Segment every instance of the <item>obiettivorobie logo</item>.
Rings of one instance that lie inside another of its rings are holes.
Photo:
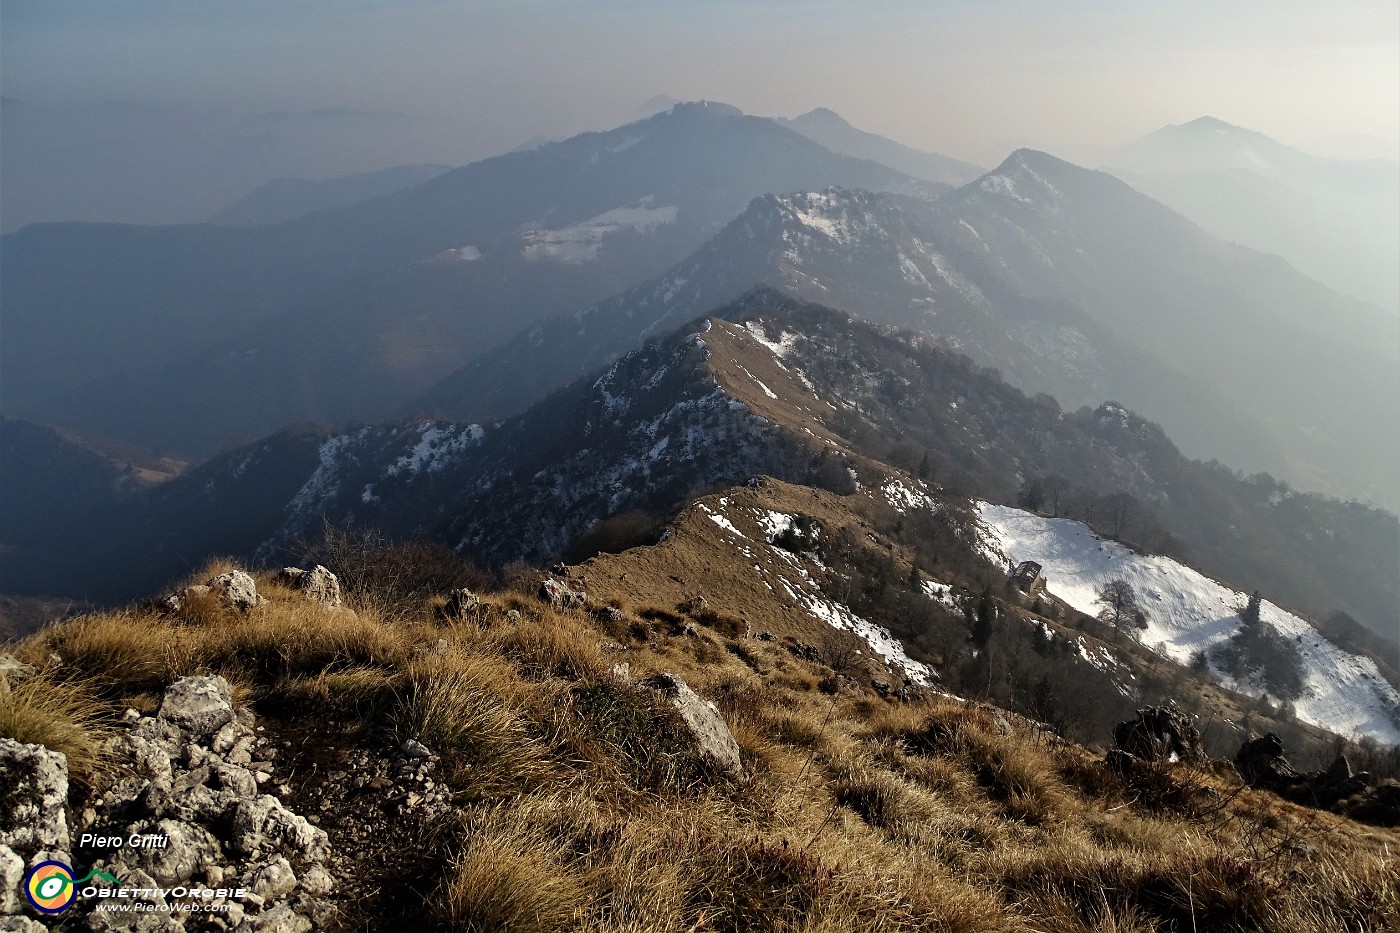
[[[71,867],[60,861],[45,861],[32,868],[26,877],[24,888],[27,898],[35,909],[46,914],[57,914],[68,908],[76,899],[78,887],[95,877],[109,884],[120,885],[120,881],[112,875],[95,869],[82,878],[75,880]]]
[[[78,897],[99,901],[96,910],[130,911],[215,912],[226,910],[230,899],[243,899],[248,892],[242,887],[220,888],[187,887],[181,886],[171,888],[151,887],[127,888],[112,874],[96,869],[79,878],[75,878],[71,867],[65,863],[51,860],[36,865],[26,875],[24,886],[26,896],[36,911],[50,915],[61,913],[73,905]],[[95,879],[102,885],[88,884]]]

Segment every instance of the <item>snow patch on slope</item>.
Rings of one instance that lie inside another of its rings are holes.
[[[1082,524],[1062,519],[1048,519],[1009,507],[980,503],[980,516],[988,531],[987,547],[1011,561],[1032,560],[1042,564],[1048,592],[1081,611],[1094,615],[1098,593],[1112,579],[1128,581],[1148,615],[1148,626],[1140,640],[1158,653],[1186,665],[1197,651],[1209,651],[1224,644],[1241,625],[1237,612],[1249,598],[1167,557],[1139,555],[1112,541],[1103,540]],[[1385,743],[1400,744],[1400,731],[1387,712],[1400,706],[1400,694],[1382,678],[1372,660],[1349,654],[1326,640],[1306,621],[1266,601],[1262,605],[1261,618],[1298,647],[1307,670],[1305,694],[1293,702],[1299,719],[1345,735],[1370,736]],[[1215,670],[1216,679],[1243,693],[1259,693]]]
[[[412,450],[400,457],[386,469],[386,475],[393,476],[403,472],[414,474],[424,471],[437,472],[455,455],[460,453],[483,438],[485,433],[482,427],[476,424],[460,425],[434,425],[429,422],[424,422],[418,426],[421,433],[418,441]]]
[[[673,205],[653,207],[649,196],[636,205],[615,208],[575,225],[555,230],[537,229],[524,232],[522,254],[527,261],[545,260],[571,264],[581,264],[596,259],[603,240],[608,236],[627,230],[643,234],[651,233],[658,227],[676,222],[679,207]]]
[[[881,493],[892,508],[902,514],[913,508],[921,508],[936,509],[937,505],[927,493],[914,489],[898,480],[891,480],[879,488]]]

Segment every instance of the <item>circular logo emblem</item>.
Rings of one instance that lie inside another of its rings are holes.
[[[62,862],[54,861],[45,861],[35,866],[27,875],[24,887],[27,898],[35,909],[46,914],[56,914],[70,906],[76,897],[76,888],[71,868]]]

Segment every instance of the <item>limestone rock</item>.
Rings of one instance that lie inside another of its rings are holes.
[[[243,880],[243,886],[269,901],[279,899],[291,894],[297,885],[298,881],[288,860],[282,856],[277,856],[265,866]]]
[[[694,739],[701,756],[735,777],[743,774],[738,745],[727,725],[717,709],[694,692],[685,682],[675,675],[663,673],[650,678],[646,683],[669,699]]]
[[[158,600],[158,604],[168,610],[177,612],[183,609],[190,597],[213,594],[232,607],[242,611],[251,610],[262,602],[262,598],[257,592],[255,582],[247,572],[235,570],[221,574],[207,581],[203,584],[191,586]]]
[[[251,576],[245,572],[236,570],[219,575],[206,582],[211,591],[220,595],[223,600],[237,609],[245,611],[250,610],[262,602],[262,598],[257,592],[255,583]]]
[[[197,737],[209,736],[234,719],[231,686],[219,675],[183,677],[166,689],[157,718],[173,724]]]
[[[66,849],[70,842],[66,812],[68,789],[67,757],[40,745],[23,744],[11,739],[0,739],[0,843],[25,858],[42,849]]]
[[[334,881],[331,875],[323,867],[315,866],[306,872],[301,880],[302,888],[311,895],[322,896],[330,893],[334,887]]]
[[[8,915],[17,912],[23,899],[20,887],[26,871],[24,860],[7,845],[0,845],[0,915]]]
[[[7,684],[11,687],[16,686],[31,678],[37,674],[37,669],[30,665],[20,661],[9,654],[0,654],[0,693],[3,693]]]
[[[1290,785],[1298,782],[1302,775],[1289,764],[1284,756],[1283,742],[1277,734],[1270,732],[1263,736],[1243,743],[1235,759],[1236,766],[1243,779],[1252,786],[1272,788]]]
[[[305,598],[318,602],[330,609],[343,608],[341,586],[337,576],[323,565],[317,564],[309,571],[293,567],[285,567],[278,573],[278,580],[293,589],[301,592]]]
[[[1346,801],[1341,811],[1353,819],[1380,826],[1393,827],[1400,826],[1400,784],[1394,780],[1388,780],[1378,785],[1367,789]]]
[[[299,914],[288,904],[282,904],[272,909],[247,918],[235,928],[235,933],[305,933],[313,928],[312,920]]]
[[[540,596],[555,609],[582,608],[586,602],[585,594],[572,589],[565,584],[553,579],[546,579],[541,582]]]
[[[478,608],[482,604],[479,596],[467,588],[460,588],[449,592],[446,603],[439,609],[439,615],[446,620],[457,620],[466,618],[469,612]]]
[[[1253,787],[1269,790],[1297,803],[1327,809],[1334,809],[1343,801],[1366,790],[1370,775],[1365,772],[1353,774],[1349,762],[1341,755],[1327,770],[1304,773],[1295,769],[1285,758],[1283,742],[1276,733],[1269,733],[1262,737],[1244,742],[1234,761],[1242,778]]]
[[[150,832],[166,836],[167,843],[163,848],[144,848],[139,850],[137,862],[141,869],[162,885],[173,886],[188,883],[197,872],[205,871],[206,866],[218,864],[222,856],[217,840],[204,828],[188,823],[164,818]]]
[[[277,798],[269,795],[261,795],[255,798],[240,801],[234,813],[232,843],[236,851],[245,854],[276,848],[313,862],[320,862],[326,854],[327,840],[326,833],[285,808]]]
[[[247,797],[256,796],[257,790],[257,783],[252,772],[245,768],[237,765],[220,762],[213,767],[220,787],[229,791],[239,797]]]

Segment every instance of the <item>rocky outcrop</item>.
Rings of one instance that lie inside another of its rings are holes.
[[[695,693],[685,682],[675,675],[662,673],[647,679],[645,685],[657,690],[670,701],[691,735],[702,758],[735,777],[743,775],[739,747],[723,718],[715,707]]]
[[[1244,781],[1252,786],[1272,789],[1294,785],[1301,780],[1302,775],[1290,765],[1284,755],[1284,746],[1280,737],[1272,732],[1243,743],[1235,759],[1236,767]]]
[[[178,612],[184,608],[192,597],[212,595],[225,604],[241,611],[251,610],[263,601],[257,591],[255,581],[247,572],[235,570],[218,575],[202,584],[186,587],[159,600],[159,604],[170,611]]]
[[[1285,759],[1283,742],[1277,734],[1269,733],[1261,737],[1244,742],[1235,759],[1235,764],[1241,776],[1249,786],[1270,791],[1300,804],[1326,809],[1338,809],[1342,802],[1366,790],[1370,775],[1366,772],[1353,772],[1350,764],[1344,755],[1339,755],[1325,771],[1299,772]]]
[[[156,720],[188,732],[192,738],[205,738],[235,719],[231,687],[222,676],[185,677],[176,681],[165,691]]]
[[[553,579],[546,579],[541,582],[539,596],[556,609],[582,608],[587,603],[585,594],[571,588],[565,584]]]
[[[30,679],[37,674],[36,668],[21,661],[9,654],[2,654],[0,658],[0,693],[4,692],[7,688],[16,686]]]
[[[460,588],[449,592],[446,601],[437,611],[439,617],[449,621],[467,618],[469,613],[481,606],[481,598],[468,588]]]
[[[341,609],[343,605],[340,581],[335,574],[322,565],[317,564],[310,571],[294,567],[285,567],[277,574],[277,581],[301,593],[307,599],[317,602],[330,609]]]
[[[1203,749],[1200,733],[1187,715],[1173,705],[1146,707],[1138,710],[1134,719],[1118,723],[1114,731],[1116,750],[1142,761],[1153,762],[1183,763],[1195,765],[1205,764],[1209,757]]]
[[[126,913],[94,910],[98,900],[79,898],[63,918],[90,931],[212,929],[240,931],[304,931],[325,926],[334,914],[327,896],[336,886],[327,834],[268,791],[274,781],[276,748],[262,741],[251,711],[234,707],[231,686],[219,676],[192,676],[172,682],[153,716],[129,709],[115,751],[130,764],[71,830],[66,817],[67,776],[64,756],[40,747],[0,739],[0,882],[0,905],[15,894],[11,876],[42,858],[60,860],[82,874],[95,870],[120,881],[120,887],[150,889],[141,895],[149,909]],[[180,910],[169,889],[225,889],[202,902],[219,908],[214,912]]]
[[[6,738],[0,740],[0,844],[27,861],[40,851],[66,851],[69,843],[67,811],[68,781],[67,760],[63,754],[38,745],[22,743]]]
[[[1346,801],[1338,808],[1340,812],[1354,819],[1380,826],[1393,827],[1400,826],[1400,782],[1388,780],[1380,784],[1369,788]]]
[[[21,900],[20,887],[25,871],[25,861],[9,846],[0,844],[0,917],[11,915],[19,911]]]

